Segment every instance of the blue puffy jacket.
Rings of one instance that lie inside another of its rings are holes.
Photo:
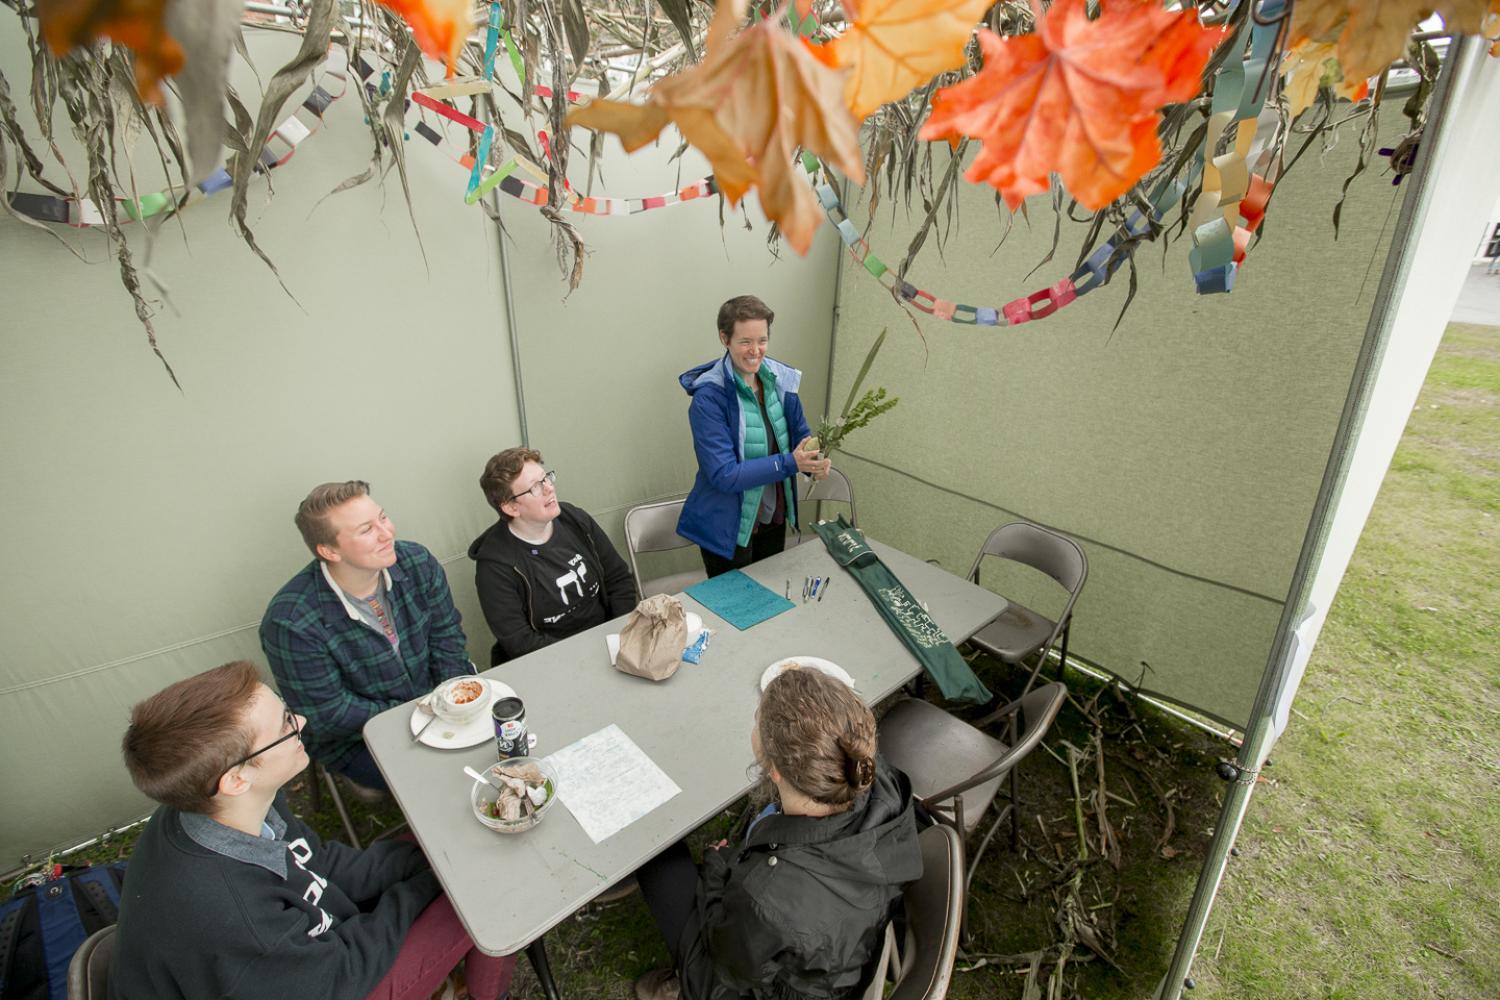
[[[797,474],[796,462],[788,453],[777,453],[745,461],[744,456],[745,424],[735,386],[732,366],[727,353],[719,359],[699,365],[683,373],[678,380],[690,397],[689,418],[699,470],[679,520],[676,533],[724,559],[733,559],[740,520],[740,495],[748,489],[779,482]],[[798,393],[802,372],[767,357],[762,361],[774,374],[789,437],[789,447],[794,447],[811,434]]]

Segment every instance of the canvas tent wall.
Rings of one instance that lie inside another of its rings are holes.
[[[1381,161],[1351,184],[1337,240],[1329,213],[1360,152],[1350,136],[1278,184],[1266,221],[1264,244],[1253,249],[1231,296],[1193,298],[1184,244],[1139,252],[1140,292],[1117,326],[1113,325],[1127,293],[1128,275],[1039,323],[996,329],[917,320],[924,338],[892,336],[869,380],[904,398],[897,411],[854,438],[840,464],[856,482],[863,526],[874,535],[963,572],[989,530],[1016,517],[1039,521],[1080,539],[1090,558],[1089,582],[1075,610],[1070,656],[1252,735],[1241,756],[1250,782],[1233,784],[1161,998],[1178,996],[1280,708],[1281,722],[1450,315],[1489,205],[1500,190],[1500,139],[1490,125],[1500,117],[1500,66],[1473,40],[1448,64],[1437,124],[1428,126],[1418,172],[1395,188]],[[941,253],[920,257],[908,280],[947,299],[996,306],[1069,273],[1081,228],[1063,220],[1057,259],[1028,274],[1053,244],[1053,215],[1037,198],[998,248],[988,216],[996,210],[988,192],[961,185],[957,213],[963,224],[948,229]],[[889,296],[862,268],[842,269],[830,399],[841,399],[879,329],[910,330],[890,309]],[[884,208],[865,234],[872,249],[894,262],[921,220],[885,193]],[[1042,609],[1051,584],[1021,573],[990,573],[985,585]],[[1376,146],[1393,145],[1406,129],[1392,100],[1380,119]]]
[[[559,471],[560,494],[594,512],[616,538],[627,507],[689,489],[694,466],[677,372],[718,353],[713,316],[723,298],[754,290],[777,308],[776,356],[805,369],[809,408],[820,412],[827,371],[837,241],[823,234],[807,261],[777,262],[765,252],[765,223],[718,225],[715,198],[627,218],[575,219],[592,250],[581,289],[566,298],[547,226],[528,205],[500,202],[510,235],[503,245],[479,208],[462,204],[464,171],[436,150],[413,141],[407,151],[425,264],[395,179],[318,200],[369,163],[369,137],[352,94],[329,107],[326,124],[285,167],[251,189],[251,227],[296,296],[295,303],[226,225],[226,194],[192,207],[160,230],[150,263],[173,296],[153,317],[164,350],[185,387],[177,393],[148,349],[99,232],[68,234],[93,263],[84,265],[49,235],[0,217],[6,324],[0,340],[0,428],[4,627],[0,632],[1,868],[87,838],[149,811],[124,774],[117,750],[130,704],[172,681],[238,656],[264,663],[255,630],[269,596],[309,558],[290,520],[308,487],[327,479],[367,478],[403,536],[424,542],[446,566],[476,661],[483,663],[492,639],[475,602],[467,544],[493,518],[476,486],[485,457],[522,439],[515,357],[521,358],[528,438]],[[709,172],[693,153],[674,162],[667,144],[627,159],[612,144],[603,166],[611,194],[643,196],[672,190]],[[254,30],[246,34],[262,76],[290,58],[296,38]],[[10,26],[0,33],[0,68],[10,82],[30,79],[23,37]],[[153,150],[134,157],[140,191],[162,188]],[[240,65],[233,83],[252,104],[259,85]],[[138,264],[144,257],[139,226],[132,231]]]

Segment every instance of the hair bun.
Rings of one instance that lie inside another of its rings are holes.
[[[845,780],[856,791],[862,790],[870,785],[873,781],[875,768],[873,758],[866,756],[856,757],[852,755],[846,755],[845,762]]]

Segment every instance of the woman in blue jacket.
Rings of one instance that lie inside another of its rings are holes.
[[[678,379],[691,398],[689,417],[699,469],[679,520],[676,532],[699,545],[707,574],[712,577],[784,550],[786,525],[797,526],[795,476],[800,471],[822,480],[830,469],[830,461],[802,447],[811,435],[798,394],[801,372],[766,356],[774,313],[759,297],[747,295],[729,299],[719,310],[717,327],[726,355],[685,372]]]

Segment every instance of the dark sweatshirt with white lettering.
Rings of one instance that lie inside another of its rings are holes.
[[[280,795],[266,817],[266,836],[254,837],[199,815],[163,806],[151,818],[128,863],[109,981],[109,1000],[284,1000],[293,996],[363,1000],[388,972],[413,921],[441,890],[418,846],[408,841],[383,841],[361,852],[338,842],[324,842],[291,812]]]

